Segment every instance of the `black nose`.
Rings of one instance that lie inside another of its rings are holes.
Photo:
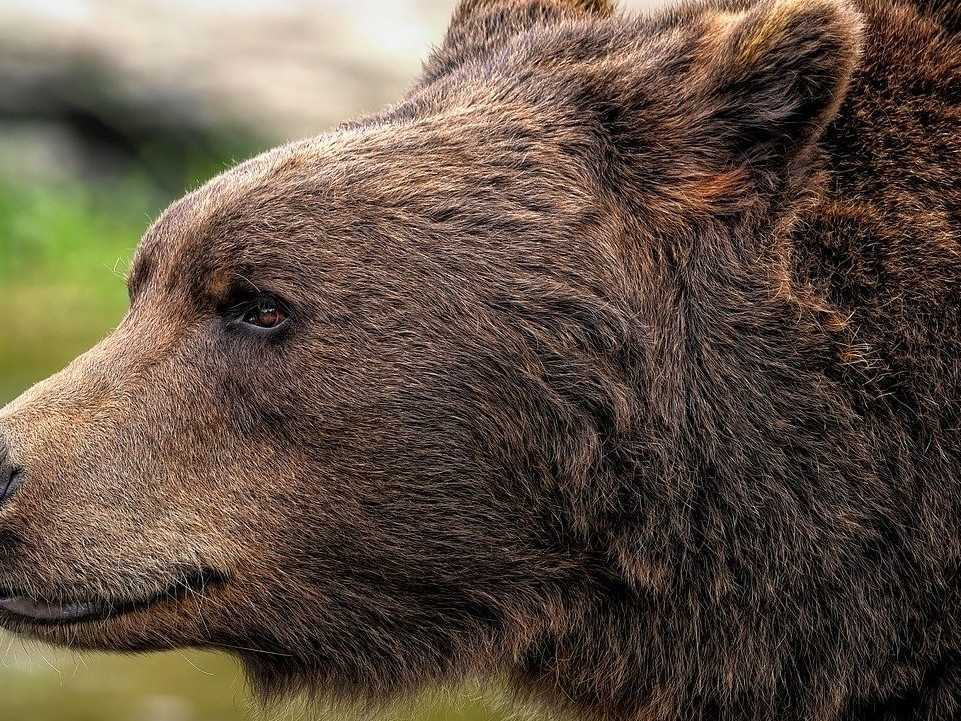
[[[11,459],[8,446],[2,437],[0,437],[0,508],[14,495],[22,479],[22,473],[21,469],[14,465]]]

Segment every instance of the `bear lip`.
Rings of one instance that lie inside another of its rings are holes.
[[[157,593],[137,599],[116,600],[104,599],[94,599],[54,602],[6,591],[0,592],[0,614],[6,614],[21,622],[37,625],[61,625],[113,619],[133,612],[145,610],[163,602],[178,601],[192,594],[201,594],[210,588],[224,584],[227,580],[226,574],[212,569],[204,569],[175,577],[168,587]]]
[[[105,609],[102,603],[97,601],[62,604],[50,604],[23,596],[0,597],[0,610],[37,622],[45,623],[56,622],[60,623],[84,620],[103,614]]]

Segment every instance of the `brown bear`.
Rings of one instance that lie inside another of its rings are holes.
[[[130,311],[109,338],[0,412],[0,625],[20,634],[70,647],[127,651],[208,646],[238,653],[263,694],[310,690],[332,698],[380,700],[477,675],[502,679],[524,696],[589,718],[627,721],[961,719],[961,3],[896,0],[701,0],[633,19],[616,13],[604,0],[464,0],[444,41],[402,103],[322,136],[276,149],[230,170],[170,207],[144,236],[129,273]]]

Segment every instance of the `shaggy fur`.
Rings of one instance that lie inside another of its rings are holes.
[[[408,97],[389,110],[246,162],[172,206],[144,236],[130,275],[130,314],[102,344],[1,411],[0,424],[23,482],[0,513],[0,587],[48,601],[154,599],[106,621],[44,626],[1,612],[0,622],[15,631],[72,647],[135,650],[196,646],[233,649],[266,691],[311,688],[336,697],[381,699],[477,674],[498,674],[523,693],[588,718],[627,721],[956,720],[961,714],[961,41],[955,1],[708,0],[637,18],[621,17],[603,0],[466,0]],[[237,322],[231,309],[262,292],[283,300],[291,318],[278,332],[258,332]],[[191,593],[167,592],[188,579]]]

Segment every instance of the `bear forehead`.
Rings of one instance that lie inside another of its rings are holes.
[[[559,112],[548,118],[522,105],[461,107],[416,120],[354,126],[269,151],[228,171],[171,205],[146,233],[132,263],[129,282],[132,295],[151,281],[173,286],[200,274],[208,276],[282,259],[312,251],[325,242],[344,250],[355,237],[424,235],[445,218],[470,216],[475,230],[482,230],[486,219],[515,219],[519,222],[549,208],[562,215],[565,208],[584,208],[596,200],[596,191],[583,168],[583,156],[590,153],[590,138],[573,116]]]

